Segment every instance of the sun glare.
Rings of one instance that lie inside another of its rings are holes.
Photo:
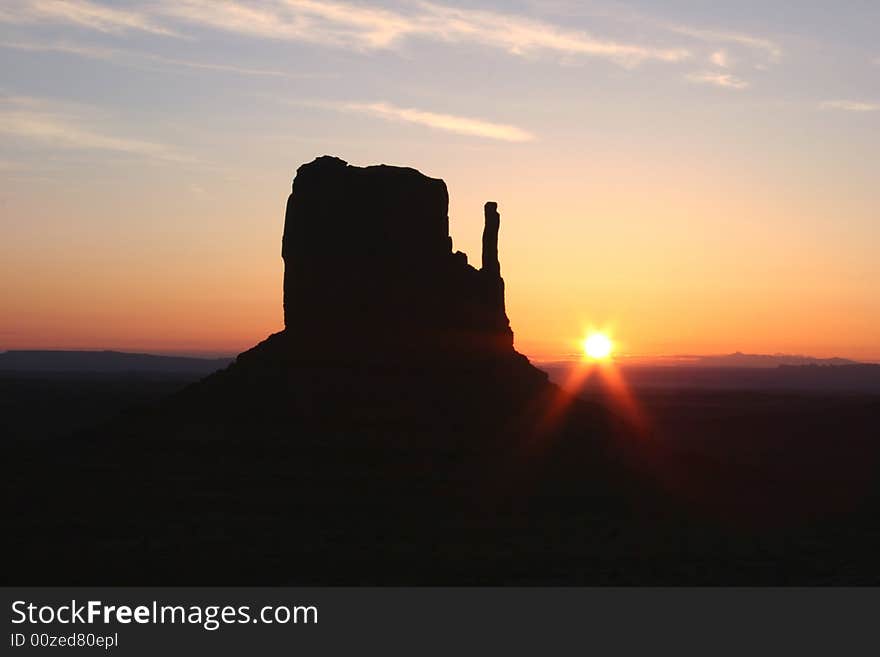
[[[584,341],[583,345],[585,355],[590,358],[596,360],[603,360],[608,358],[612,351],[612,342],[607,336],[601,333],[591,333]]]

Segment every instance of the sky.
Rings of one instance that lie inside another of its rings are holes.
[[[517,349],[540,361],[568,357],[590,329],[610,333],[618,354],[641,356],[743,352],[808,354],[880,361],[880,185],[880,4],[875,1],[627,2],[381,2],[151,0],[147,1],[5,0],[0,15],[0,348],[105,348],[172,353],[237,354],[282,327],[280,242],[285,203],[296,168],[322,154],[334,154],[357,166],[382,163],[414,167],[448,183],[453,244],[479,263],[483,202],[497,200],[501,216],[500,257]]]

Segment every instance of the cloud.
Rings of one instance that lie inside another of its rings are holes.
[[[174,69],[181,67],[254,76],[287,77],[294,78],[305,77],[309,74],[297,75],[274,69],[255,68],[171,58],[149,53],[64,42],[45,43],[25,42],[0,42],[0,47],[31,52],[55,52],[69,54],[91,59],[97,59],[125,66],[132,66],[139,62],[162,65]]]
[[[133,30],[168,36],[175,36],[173,31],[157,23],[144,12],[107,6],[83,0],[17,0],[12,0],[12,3],[0,12],[0,21],[12,23],[65,23],[106,33],[121,33]]]
[[[311,42],[324,45],[368,49],[388,48],[400,39],[418,31],[417,22],[408,17],[388,10],[338,2],[319,2],[311,0],[276,0],[256,5],[229,0],[164,0],[157,8],[158,12],[168,17],[196,25],[253,37]]]
[[[144,31],[167,35],[181,35],[186,25],[229,32],[250,37],[294,41],[366,51],[394,49],[409,40],[420,39],[448,43],[469,43],[499,49],[514,55],[546,53],[567,57],[580,56],[603,58],[630,68],[646,60],[677,62],[692,56],[688,49],[659,47],[610,39],[509,13],[453,7],[421,1],[406,5],[406,10],[394,10],[335,0],[270,0],[257,4],[231,0],[156,0],[123,10],[81,0],[18,0],[19,12],[0,12],[0,20],[15,22],[64,22],[105,32]]]
[[[393,50],[412,40],[426,40],[451,44],[474,44],[502,50],[513,55],[548,54],[563,57],[591,57],[605,59],[630,68],[647,61],[680,62],[695,56],[687,45],[661,46],[618,39],[512,13],[440,4],[426,0],[418,0],[387,9],[344,0],[267,0],[257,3],[233,0],[138,0],[123,7],[87,0],[14,0],[0,11],[0,21],[16,23],[61,23],[112,34],[138,31],[169,36],[181,36],[194,27],[228,32],[248,37],[291,41],[363,51]],[[741,32],[666,22],[634,12],[598,12],[601,18],[636,23],[646,27],[714,45],[716,49],[707,56],[715,66],[730,67],[730,56],[720,45],[756,51],[773,62],[783,55],[781,45],[770,39]]]
[[[565,29],[543,22],[512,15],[487,11],[453,8],[425,2],[420,5],[424,10],[435,37],[448,41],[472,41],[494,46],[516,55],[544,51],[565,55],[582,55],[606,58],[626,66],[636,65],[645,60],[658,60],[668,62],[678,62],[690,57],[691,53],[683,48],[658,48],[594,37],[586,32]]]
[[[880,103],[874,102],[855,101],[845,100],[824,101],[820,107],[823,109],[833,109],[854,112],[871,112],[880,111]]]
[[[80,114],[63,113],[51,109],[48,101],[26,97],[7,96],[0,98],[0,134],[44,144],[52,148],[108,151],[133,155],[165,161],[184,162],[193,160],[164,144],[114,135],[95,129],[87,124],[97,122],[94,118],[90,121]]]
[[[720,87],[740,90],[748,87],[748,82],[741,79],[728,73],[706,72],[692,73],[686,76],[690,81],[702,84],[708,84]]]
[[[719,50],[712,53],[710,57],[710,62],[715,65],[719,67],[725,68],[729,67],[731,63],[726,51],[722,50]]]
[[[762,51],[774,60],[782,56],[782,48],[772,40],[739,32],[703,28],[678,24],[664,24],[665,29],[675,33],[710,43],[731,43],[754,50]]]
[[[52,43],[41,43],[21,41],[5,41],[0,43],[0,47],[10,49],[32,52],[56,52],[75,55],[95,59],[112,60],[122,52],[116,49],[93,46],[73,44],[64,42]]]
[[[729,56],[728,49],[720,49],[725,46],[742,52],[735,54],[745,56],[748,50],[752,56],[758,55],[775,63],[783,54],[782,46],[774,40],[761,36],[727,29],[672,22],[644,12],[626,8],[622,5],[603,5],[598,7],[592,3],[562,3],[563,11],[572,16],[589,16],[634,25],[640,33],[663,33],[680,35],[691,41],[699,41],[714,47],[706,56],[710,60],[716,53],[723,52],[725,56]],[[535,6],[547,7],[547,2],[532,2]],[[682,47],[691,49],[692,45],[687,42]]]
[[[399,107],[385,102],[366,102],[334,103],[319,102],[306,104],[334,109],[341,111],[361,113],[386,120],[416,124],[439,130],[465,135],[511,142],[525,142],[535,140],[534,135],[516,126],[467,117],[433,112],[412,108]]]

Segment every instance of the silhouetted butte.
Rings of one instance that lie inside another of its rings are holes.
[[[453,250],[449,229],[447,188],[442,180],[430,178],[413,169],[387,166],[354,167],[339,159],[325,156],[299,167],[287,205],[282,246],[284,262],[284,332],[272,342],[286,341],[286,356],[295,360],[366,362],[377,363],[509,359],[513,354],[513,337],[504,308],[504,286],[497,257],[498,217],[495,203],[486,203],[483,264],[479,270],[469,265],[465,253]]]
[[[477,410],[491,417],[551,389],[544,375],[513,348],[513,334],[505,311],[504,290],[497,245],[500,221],[495,202],[486,203],[481,269],[469,265],[465,254],[454,250],[449,232],[448,195],[445,183],[409,168],[386,166],[354,167],[337,158],[325,156],[299,167],[286,210],[282,248],[284,263],[283,300],[285,329],[243,354],[228,370],[210,378],[213,396],[218,388],[234,389],[237,397],[278,398],[270,412],[292,410],[298,418],[327,416],[326,420],[372,416],[401,420],[415,416],[437,422],[437,408],[446,408],[446,418],[468,423]]]

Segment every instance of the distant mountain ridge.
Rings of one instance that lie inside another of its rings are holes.
[[[12,350],[0,353],[0,371],[35,372],[89,372],[112,373],[136,372],[171,373],[188,373],[206,375],[226,367],[232,362],[233,358],[204,358],[177,356],[165,356],[141,353],[132,353],[107,350],[99,351],[55,350]]]
[[[838,357],[826,358],[818,358],[809,356],[778,353],[774,354],[748,354],[737,351],[731,354],[696,356],[685,356],[680,358],[688,360],[680,364],[685,365],[712,367],[734,367],[767,368],[782,366],[797,366],[810,365],[831,366],[854,365],[862,364],[857,361]]]
[[[685,389],[711,391],[732,390],[742,390],[788,392],[863,393],[880,394],[880,364],[865,364],[826,366],[813,364],[805,365],[780,365],[776,367],[727,367],[624,364],[619,369],[622,378],[633,390],[668,389]],[[551,380],[563,385],[570,380],[572,371],[578,366],[575,362],[539,363],[540,367],[549,374]],[[580,391],[591,392],[603,387],[602,377],[591,377],[582,382]]]
[[[782,366],[849,366],[871,364],[867,362],[837,357],[823,358],[797,354],[776,353],[772,354],[750,354],[737,351],[729,354],[684,354],[653,356],[623,356],[615,359],[616,363],[625,367],[684,367],[772,369]],[[579,361],[581,356],[574,354],[566,361],[543,361],[546,365],[561,365],[566,362]]]

